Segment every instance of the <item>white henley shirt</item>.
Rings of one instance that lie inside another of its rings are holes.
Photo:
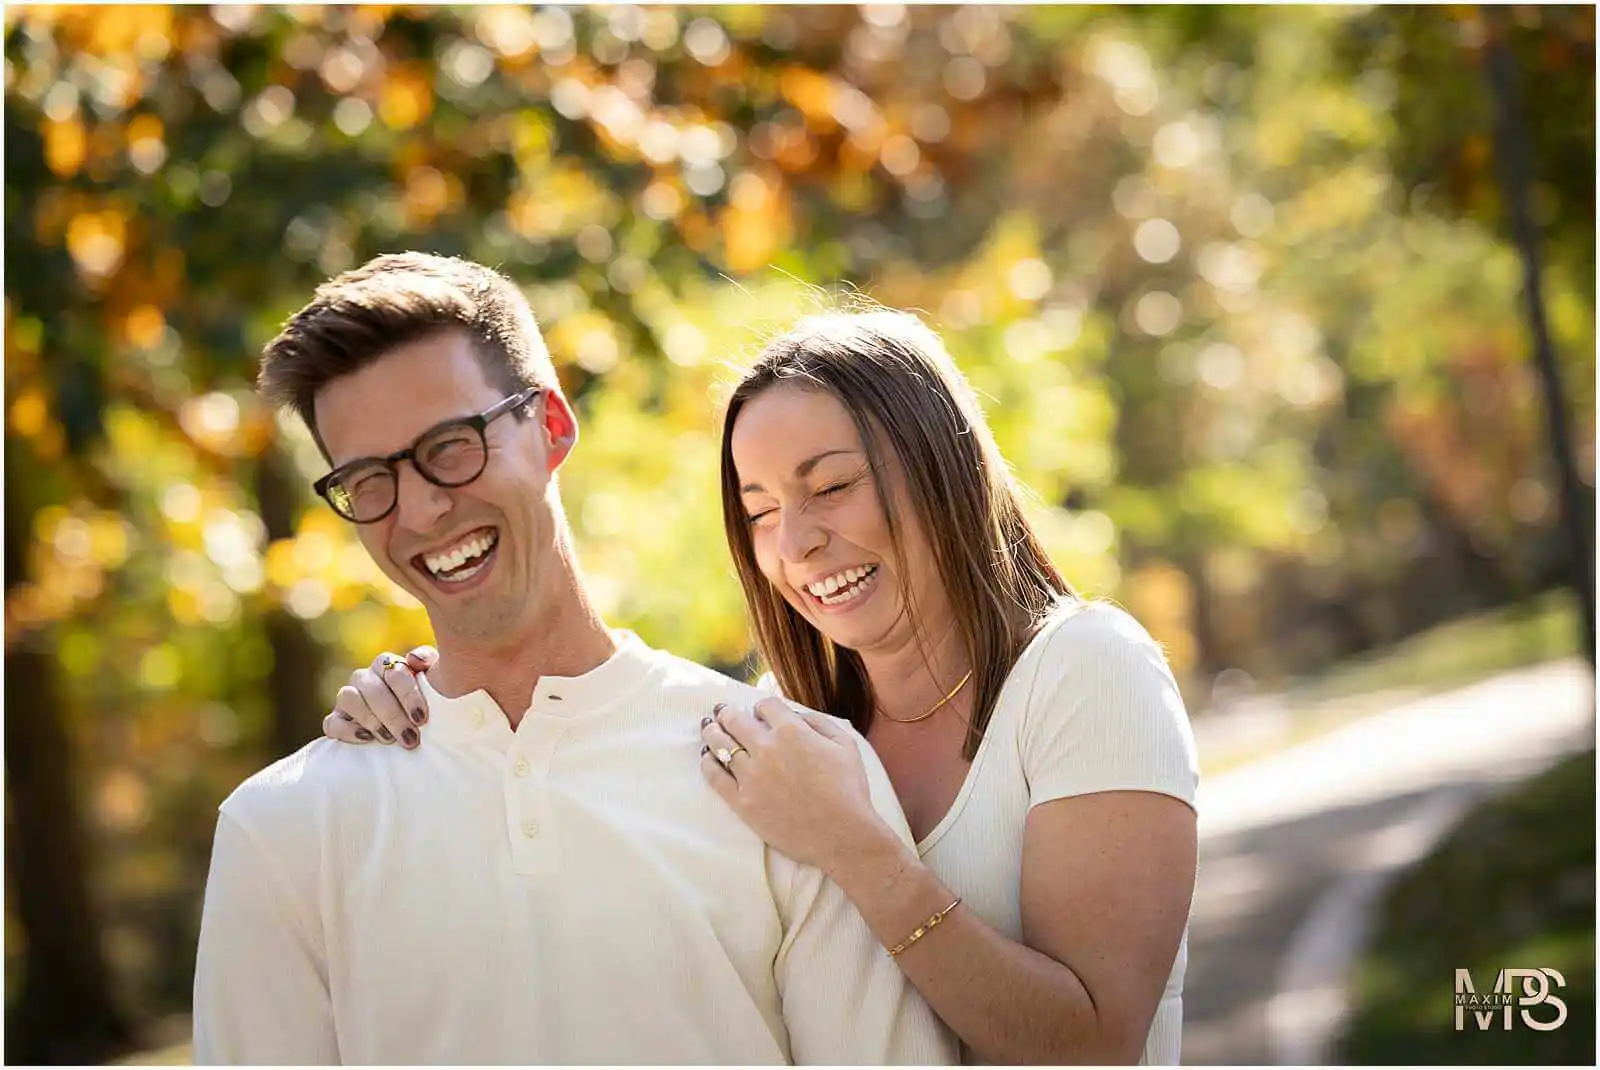
[[[317,741],[248,779],[222,804],[206,892],[195,982],[196,1063],[357,1064],[939,1064],[957,1061],[956,1042],[914,990],[834,883],[768,848],[706,785],[699,768],[699,721],[718,701],[751,705],[757,690],[618,633],[619,650],[601,667],[576,678],[543,677],[516,732],[485,692],[445,699],[423,681],[431,715],[425,745],[418,750]],[[858,736],[877,807],[909,844],[911,836],[881,763]]]

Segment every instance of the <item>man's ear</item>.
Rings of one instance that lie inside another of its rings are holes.
[[[569,403],[559,392],[547,389],[543,395],[544,403],[541,407],[542,432],[547,446],[548,468],[552,472],[560,467],[577,443],[579,435],[577,419]]]

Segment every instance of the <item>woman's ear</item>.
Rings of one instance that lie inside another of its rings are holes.
[[[570,405],[561,393],[548,389],[544,394],[544,403],[542,407],[542,429],[547,445],[548,468],[552,472],[559,468],[576,445],[579,435],[577,419]]]

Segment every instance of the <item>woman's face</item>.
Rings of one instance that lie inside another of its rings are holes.
[[[828,392],[781,384],[767,389],[745,403],[734,421],[731,446],[743,511],[749,522],[756,561],[762,574],[800,615],[836,644],[867,654],[901,648],[914,639],[906,608],[908,591],[913,593],[919,613],[936,619],[947,610],[931,548],[905,492],[903,473],[891,450],[880,449],[890,470],[876,473],[870,468],[858,431],[845,407]],[[879,502],[879,480],[885,496],[895,503],[906,559],[897,563],[886,516]]]

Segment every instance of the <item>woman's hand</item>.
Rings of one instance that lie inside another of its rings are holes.
[[[388,652],[380,654],[369,667],[355,670],[349,683],[338,692],[334,709],[322,722],[326,737],[345,743],[366,743],[378,740],[390,745],[398,740],[407,750],[421,746],[420,728],[427,722],[427,704],[414,676],[432,667],[438,660],[437,651],[428,646],[419,646],[403,658]]]
[[[885,825],[873,806],[867,776],[855,738],[844,726],[825,715],[797,712],[781,699],[767,697],[749,711],[719,704],[702,723],[703,750],[700,768],[714,789],[764,841],[788,857],[831,873],[852,847]],[[717,757],[720,750],[733,754],[725,764]]]

